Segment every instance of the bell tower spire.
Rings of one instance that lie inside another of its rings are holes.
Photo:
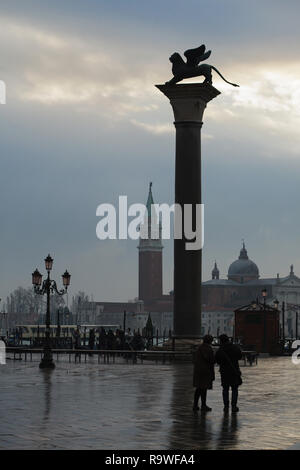
[[[155,209],[152,191],[152,182],[150,182],[145,214],[144,221],[140,228],[141,235],[138,248],[139,252],[139,300],[149,301],[161,298],[163,294],[162,289],[162,252],[163,248],[161,236],[161,224]]]

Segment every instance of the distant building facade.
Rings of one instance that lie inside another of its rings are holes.
[[[221,279],[216,261],[212,273],[212,279],[202,284],[202,294],[203,326],[206,332],[210,331],[212,334],[216,334],[224,328],[224,333],[233,332],[234,320],[234,310],[244,305],[250,304],[253,300],[260,299],[262,290],[266,289],[267,293],[266,302],[273,306],[274,299],[277,299],[280,303],[280,309],[284,300],[285,304],[285,335],[292,337],[295,333],[295,311],[291,306],[300,305],[300,279],[295,274],[292,265],[288,276],[280,278],[279,274],[273,278],[260,278],[259,270],[255,262],[249,259],[244,242],[238,259],[229,265],[227,279]],[[280,320],[282,324],[282,318],[280,315]]]
[[[213,335],[225,334],[232,336],[234,332],[234,310],[259,298],[263,289],[267,290],[266,302],[272,304],[276,297],[281,304],[283,300],[286,306],[285,325],[286,336],[292,336],[295,331],[295,311],[289,308],[289,304],[300,305],[300,279],[294,273],[293,266],[291,266],[289,275],[285,277],[260,278],[259,269],[256,263],[250,259],[244,242],[243,243],[238,258],[230,264],[226,278],[221,277],[216,260],[213,267],[211,279],[202,283],[202,306],[202,334],[209,333]],[[140,228],[141,232],[148,233],[148,239],[140,238],[138,247],[139,259],[138,268],[139,272],[138,297],[131,302],[90,302],[88,318],[92,324],[118,324],[123,328],[124,311],[126,318],[126,327],[142,330],[145,326],[150,312],[153,326],[162,335],[164,331],[173,330],[173,294],[163,295],[163,248],[161,234],[161,223],[156,213],[151,213],[151,207],[154,203],[152,191],[152,183],[150,183],[147,201],[147,210],[144,221]]]

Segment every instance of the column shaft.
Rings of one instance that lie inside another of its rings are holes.
[[[196,211],[196,205],[201,203],[201,138],[200,134],[203,114],[208,102],[221,93],[208,83],[202,84],[157,85],[158,89],[169,98],[174,113],[176,132],[175,190],[175,202],[181,206],[182,214],[184,214],[184,204],[192,204],[194,215]],[[199,338],[201,334],[201,307],[202,249],[186,250],[186,240],[183,235],[182,239],[174,239],[174,336],[178,338]],[[195,230],[195,216],[193,216],[193,230]]]
[[[177,337],[197,337],[201,335],[201,295],[202,263],[202,250],[186,251],[186,242],[188,241],[183,234],[183,239],[174,239],[174,335]],[[175,187],[175,202],[181,205],[183,217],[184,215],[184,204],[191,204],[194,209],[196,204],[201,204],[201,127],[202,123],[197,121],[175,121],[176,133]],[[193,228],[195,228],[195,218],[193,221]]]

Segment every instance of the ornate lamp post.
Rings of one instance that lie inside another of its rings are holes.
[[[53,361],[51,348],[50,341],[50,293],[56,292],[59,295],[64,295],[67,291],[70,281],[71,276],[67,271],[62,275],[63,283],[64,288],[60,290],[57,289],[56,281],[50,279],[50,272],[52,268],[53,264],[53,260],[49,254],[45,260],[45,266],[48,274],[46,279],[42,282],[42,274],[36,269],[32,274],[32,283],[34,286],[34,290],[36,294],[42,295],[46,294],[47,298],[46,323],[45,340],[43,357],[39,366],[41,368],[49,368],[53,369],[55,365]]]

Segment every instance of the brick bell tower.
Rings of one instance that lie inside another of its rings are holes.
[[[149,192],[146,206],[147,208],[145,215],[144,221],[140,228],[141,232],[141,236],[138,247],[139,253],[139,299],[145,301],[150,301],[162,298],[162,253],[163,247],[161,237],[161,225],[153,205],[154,203],[152,193],[152,182],[149,185]],[[144,239],[142,234],[146,234]]]

